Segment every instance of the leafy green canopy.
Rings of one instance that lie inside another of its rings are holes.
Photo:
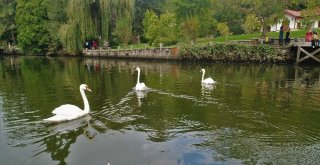
[[[16,34],[15,15],[16,1],[14,0],[8,0],[4,1],[0,1],[0,40],[8,43],[15,44],[16,42]]]
[[[144,33],[147,40],[148,38],[149,44],[157,46],[161,43],[169,45],[177,42],[178,38],[177,32],[178,34],[177,23],[176,18],[174,14],[169,13],[165,13],[160,16],[160,18],[152,11],[147,10],[146,14],[145,12],[145,17],[143,21],[144,29]]]
[[[43,54],[47,51],[48,47],[51,37],[48,30],[48,18],[47,11],[43,4],[43,0],[17,0],[16,17],[17,28],[18,36],[18,41],[21,48],[24,53],[28,54],[32,54],[36,55]]]
[[[215,5],[213,1],[211,0],[200,0],[202,1],[196,0],[167,0],[165,4],[165,7],[168,12],[172,13],[176,16],[177,20],[177,24],[180,25],[190,24],[192,21],[192,24],[196,24],[193,33],[194,33],[199,37],[204,37],[208,36],[212,33],[213,29],[216,25],[216,22],[213,17],[214,13],[213,6]],[[184,33],[182,33],[182,36],[184,36],[189,39],[188,34]],[[185,25],[183,29],[186,29]],[[190,30],[186,30],[189,31],[192,29],[188,29]],[[182,32],[186,32],[187,31],[182,31]]]

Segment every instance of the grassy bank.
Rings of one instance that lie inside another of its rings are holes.
[[[217,42],[224,42],[234,40],[250,40],[253,38],[262,38],[261,35],[261,33],[252,33],[254,34],[249,34],[233,35],[226,37],[207,38],[201,38],[197,40],[198,43],[202,43]],[[291,38],[305,38],[306,30],[298,30],[296,31],[291,31]],[[278,39],[279,37],[279,32],[269,32],[266,37]],[[318,30],[319,32],[319,29]],[[285,34],[284,35],[285,37]]]
[[[250,40],[254,38],[262,38],[261,35],[261,33],[254,33],[250,34],[232,35],[227,37],[201,38],[197,39],[195,43],[198,44],[206,44],[220,42],[225,42],[237,40]],[[120,49],[138,49],[151,48],[160,47],[158,46],[151,46],[147,44],[142,44],[136,44],[124,46],[120,46]],[[305,38],[306,30],[297,30],[295,31],[291,31],[291,38]],[[267,37],[272,38],[278,39],[279,37],[279,32],[269,32],[268,34],[267,32]],[[173,47],[177,46],[175,45],[171,46]]]

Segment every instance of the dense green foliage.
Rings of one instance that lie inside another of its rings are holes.
[[[131,43],[138,44],[142,41],[151,45],[158,46],[160,42],[169,45],[182,41],[189,41],[198,42],[198,38],[206,38],[223,36],[225,41],[238,34],[257,32],[262,28],[263,32],[261,36],[266,36],[268,27],[272,23],[283,16],[283,9],[302,10],[302,14],[305,18],[303,23],[307,25],[313,20],[319,20],[319,0],[241,0],[236,3],[232,0],[121,0],[45,0],[2,0],[0,3],[0,38],[2,45],[17,44],[22,51],[28,54],[43,54],[54,53],[60,50],[64,50],[68,53],[77,54],[81,52],[84,45],[85,41],[96,41],[101,45],[108,42],[109,46],[113,47],[117,47],[118,45]]]
[[[260,29],[259,25],[259,21],[257,17],[253,14],[250,14],[246,16],[246,19],[244,25],[242,26],[246,34],[247,33],[251,33],[258,32],[260,30],[259,27]]]
[[[257,0],[253,1],[249,0],[243,0],[243,6],[245,6],[241,8],[245,8],[247,13],[254,13],[258,19],[262,28],[263,33],[262,36],[266,36],[268,26],[271,24],[273,24],[276,19],[283,16],[284,4],[286,4],[279,0],[268,1],[264,0]]]
[[[44,4],[46,7],[48,14],[48,19],[49,17],[48,24],[48,30],[52,39],[50,43],[48,53],[53,53],[63,48],[62,47],[60,40],[60,35],[57,35],[61,27],[61,25],[65,24],[68,20],[67,12],[66,9],[68,1],[69,0],[57,0],[53,1],[49,0],[45,0],[44,3]]]
[[[166,0],[135,0],[134,6],[134,10],[133,27],[133,32],[136,36],[139,43],[140,39],[141,38],[142,38],[144,42],[143,33],[144,35],[144,30],[142,22],[146,12],[148,10],[155,12],[158,16],[159,15],[163,12],[162,5],[165,1]]]
[[[198,45],[191,47],[187,45],[180,46],[179,54],[181,59],[196,61],[222,61],[245,62],[274,62],[285,61],[285,59],[282,59],[277,56],[279,54],[276,49],[272,46],[266,45],[254,45],[256,46],[250,45],[237,44],[225,43],[215,43],[217,44],[203,45]]]
[[[146,13],[145,20],[144,18],[143,23],[145,30],[145,35],[146,37],[149,41],[149,43],[155,45],[159,45],[159,43],[170,44],[177,42],[177,31],[176,18],[174,14],[170,13],[165,13],[160,16],[160,18],[158,18],[154,12],[148,10]]]
[[[14,0],[8,0],[4,1],[0,1],[0,38],[1,42],[0,43],[4,43],[4,42],[13,44],[16,43],[16,35],[17,37],[16,28],[15,17],[16,5],[16,1]]]
[[[244,22],[246,9],[245,11],[241,10],[241,6],[237,5],[236,5],[234,0],[215,0],[214,11],[215,11],[214,18],[219,22],[223,22],[227,24],[230,30],[233,34],[242,34],[244,31],[241,26]]]
[[[43,54],[47,51],[50,40],[50,35],[48,29],[48,18],[47,11],[43,4],[43,0],[18,0],[17,6],[16,21],[18,28],[18,38],[19,45],[24,53],[31,54]]]
[[[165,8],[171,13],[175,13],[177,20],[177,25],[185,23],[185,22],[190,20],[190,18],[197,19],[198,24],[198,28],[197,32],[199,37],[203,37],[208,36],[212,34],[213,28],[215,25],[215,21],[213,17],[214,8],[214,4],[212,0],[200,0],[202,1],[196,0],[167,0],[165,4]]]
[[[199,28],[199,19],[195,17],[191,17],[184,21],[181,25],[181,33],[187,41],[191,41],[190,40],[194,41],[198,38]]]

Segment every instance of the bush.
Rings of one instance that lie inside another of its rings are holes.
[[[268,45],[246,45],[242,44],[220,43],[214,43],[216,44],[198,45],[193,46],[187,45],[181,45],[179,52],[179,58],[184,60],[199,61],[217,61],[240,62],[266,62],[270,63],[275,62],[279,62],[278,54],[280,54],[277,49],[272,46]]]

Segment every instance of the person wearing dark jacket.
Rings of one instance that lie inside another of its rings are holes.
[[[283,43],[283,35],[284,31],[283,30],[283,26],[280,27],[279,38],[279,45],[282,45]]]

